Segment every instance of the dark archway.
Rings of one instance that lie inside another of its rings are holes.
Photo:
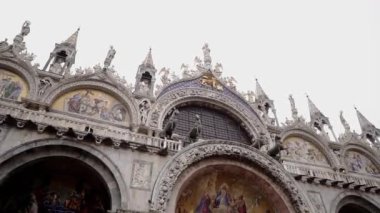
[[[72,213],[92,212],[96,213],[105,212],[111,207],[111,202],[110,193],[103,178],[92,168],[78,159],[60,156],[58,157],[47,157],[38,159],[27,163],[10,172],[3,180],[0,184],[0,212],[25,212],[42,213],[49,212]]]
[[[354,204],[348,204],[344,206],[339,210],[339,213],[371,213],[370,211],[358,205]]]
[[[339,203],[337,207],[336,213],[369,213],[380,212],[380,209],[375,205],[366,199],[363,198],[359,196],[354,195],[350,195],[345,197],[339,202]]]

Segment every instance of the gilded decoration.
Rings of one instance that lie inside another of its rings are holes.
[[[74,113],[80,114],[86,116],[107,121],[118,122],[125,122],[127,119],[127,111],[125,107],[117,100],[113,97],[103,92],[98,90],[88,89],[80,89],[65,94],[60,97],[53,103],[52,108],[53,109]]]
[[[283,157],[286,158],[297,161],[304,162],[313,163],[311,164],[329,165],[327,159],[323,153],[315,146],[308,141],[298,137],[291,137],[286,139],[283,143],[285,150],[283,153]]]
[[[348,170],[352,172],[364,173],[375,174],[379,174],[379,170],[376,167],[371,160],[362,154],[358,152],[352,151],[347,151],[345,155],[345,160]]]
[[[274,202],[270,202],[270,195],[262,188],[266,184],[261,184],[257,178],[248,175],[244,172],[238,170],[233,172],[227,171],[223,169],[213,169],[211,171],[192,179],[182,192],[177,203],[176,212],[179,213],[261,213],[276,212],[273,207]]]
[[[201,84],[207,86],[212,87],[210,88],[218,90],[222,91],[223,89],[223,87],[221,83],[220,83],[216,77],[211,74],[207,73],[208,74],[203,75],[201,79]]]
[[[22,98],[27,96],[29,91],[28,85],[25,80],[24,80],[19,76],[11,72],[1,69],[0,70],[0,98],[15,100],[20,101],[21,99]]]

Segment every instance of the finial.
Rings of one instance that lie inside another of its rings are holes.
[[[77,41],[80,28],[76,28],[78,29],[67,39],[62,43],[64,43],[71,47],[76,48]]]

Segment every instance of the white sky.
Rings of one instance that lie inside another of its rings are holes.
[[[79,27],[81,28],[77,47],[78,51],[74,68],[92,66],[103,61],[111,44],[117,51],[113,64],[118,72],[127,77],[128,82],[133,82],[137,68],[147,54],[148,48],[152,47],[153,59],[157,69],[168,67],[180,74],[180,67],[182,63],[192,64],[195,56],[202,56],[201,48],[205,41],[209,43],[213,63],[222,62],[224,69],[224,76],[233,76],[238,80],[238,90],[255,90],[254,78],[258,78],[266,93],[274,100],[280,122],[284,122],[285,117],[291,117],[288,95],[293,93],[299,112],[309,120],[306,92],[323,113],[330,118],[337,135],[344,132],[339,120],[339,111],[343,109],[345,117],[353,129],[360,132],[354,105],[374,124],[380,129],[380,0],[328,0],[308,1],[304,0],[240,1],[209,1],[203,0],[181,1],[145,1],[77,1],[73,0],[57,1],[40,0],[28,1],[13,0],[1,3],[0,23],[1,29],[0,40],[7,38],[11,41],[20,30],[25,19],[31,21],[31,32],[25,39],[28,50],[37,55],[36,62],[44,65],[56,42],[62,42]]]

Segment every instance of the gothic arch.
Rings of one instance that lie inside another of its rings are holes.
[[[296,183],[293,177],[285,171],[281,164],[270,157],[262,153],[256,149],[246,145],[229,141],[214,140],[195,143],[183,149],[172,158],[162,169],[154,186],[151,198],[151,210],[159,212],[174,212],[176,197],[180,187],[181,179],[186,172],[199,162],[203,162],[209,159],[226,159],[232,161],[239,162],[245,166],[257,169],[270,178],[283,192],[289,198],[290,211],[299,212],[304,212],[304,210],[310,209],[304,195],[298,188]]]
[[[191,88],[181,89],[174,89],[165,93],[161,95],[153,106],[149,116],[149,123],[151,127],[159,129],[163,128],[163,123],[166,115],[172,107],[188,102],[203,102],[209,104],[214,105],[230,113],[240,121],[242,122],[242,125],[253,138],[257,138],[260,132],[268,133],[267,129],[261,120],[252,107],[249,107],[241,102],[234,99],[218,91],[211,90],[203,88],[195,88]]]
[[[380,210],[380,203],[373,199],[369,196],[364,193],[349,191],[344,191],[337,195],[335,199],[331,202],[330,211],[328,212],[335,213],[339,213],[339,210],[345,205],[350,204],[354,204],[364,208],[365,209],[369,210],[371,212],[379,212]]]
[[[124,179],[116,165],[105,155],[99,150],[92,146],[79,143],[75,143],[70,141],[53,139],[47,139],[32,141],[23,144],[8,151],[0,157],[0,170],[2,171],[0,177],[0,182],[3,181],[6,175],[27,163],[36,160],[49,157],[66,157],[79,160],[97,172],[103,179],[109,191],[111,199],[111,208],[114,210],[119,209],[126,209],[129,197]]]
[[[293,137],[297,137],[302,138],[306,140],[310,143],[318,148],[326,158],[331,167],[335,170],[340,167],[339,159],[334,155],[324,140],[319,136],[314,133],[309,132],[302,129],[288,129],[281,133],[281,141],[283,142],[288,138]]]
[[[37,94],[38,84],[38,79],[36,71],[29,65],[24,62],[20,60],[17,61],[3,58],[0,58],[0,68],[13,72],[18,75],[26,81],[28,85],[29,89],[29,93],[27,97],[27,98],[31,99],[35,98]]]
[[[57,98],[58,98],[62,95],[75,90],[80,89],[93,89],[101,91],[106,93],[117,99],[121,103],[126,107],[128,115],[129,120],[127,124],[129,128],[130,127],[136,125],[138,122],[138,108],[135,103],[134,99],[125,92],[120,91],[119,89],[107,83],[95,80],[91,80],[76,81],[75,78],[67,82],[57,84],[46,92],[47,96],[43,97],[42,103],[43,102],[51,106]]]

